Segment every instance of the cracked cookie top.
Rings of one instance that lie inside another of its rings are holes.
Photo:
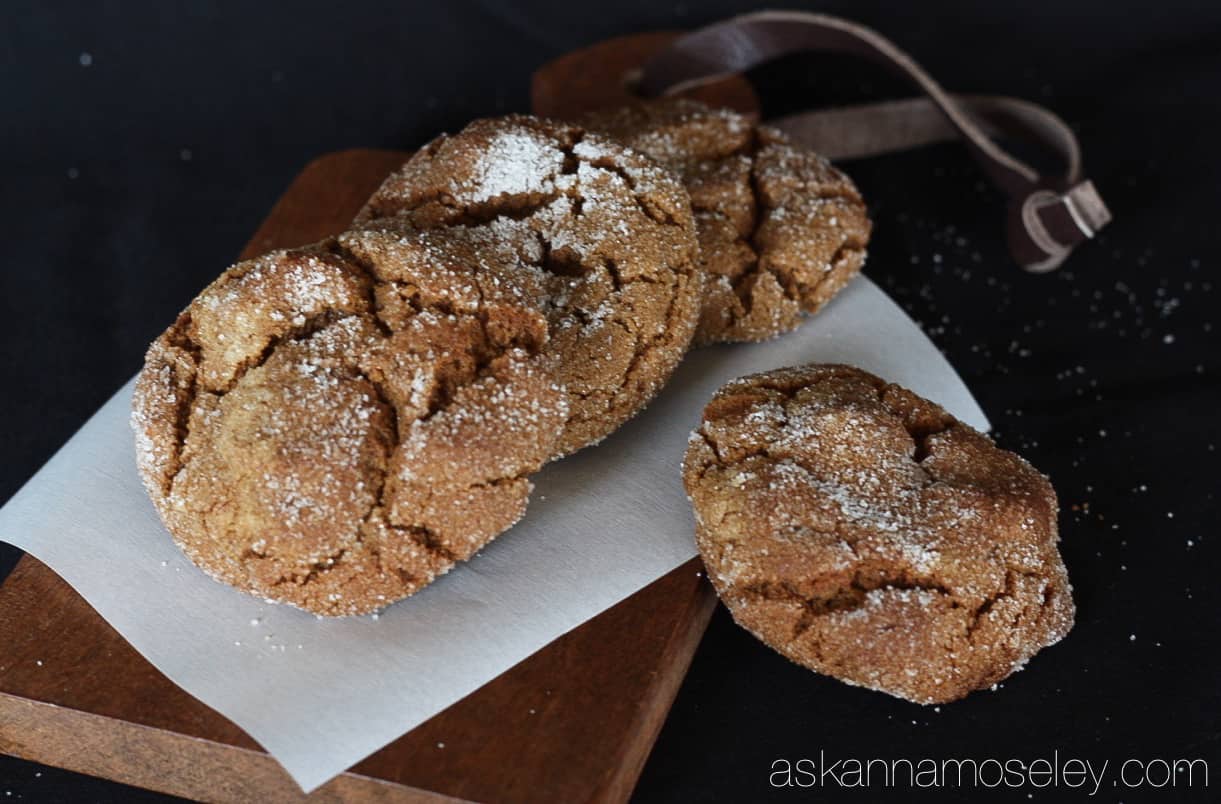
[[[356,227],[371,233],[402,219],[415,228],[476,230],[515,248],[533,270],[545,301],[549,335],[544,351],[554,358],[556,380],[568,394],[569,417],[556,451],[560,456],[602,439],[644,406],[667,379],[687,349],[697,323],[702,286],[694,224],[687,192],[672,174],[641,154],[603,137],[563,123],[517,115],[476,121],[455,135],[442,136],[429,143],[384,182],[358,217]]]
[[[763,340],[796,328],[804,314],[814,314],[850,280],[863,265],[871,226],[864,203],[851,180],[817,154],[792,144],[781,132],[758,126],[736,112],[708,107],[688,99],[662,99],[589,115],[584,124],[627,144],[677,173],[690,193],[701,250],[701,264],[706,280],[695,344]]]
[[[525,117],[478,121],[456,136],[439,138],[389,178],[348,231],[322,244],[271,254],[233,266],[199,296],[151,347],[134,392],[133,419],[141,475],[167,527],[193,562],[228,584],[317,613],[339,615],[371,611],[412,593],[510,527],[524,512],[530,488],[528,476],[548,460],[602,438],[649,401],[680,359],[694,333],[701,287],[689,201],[678,180],[640,154],[572,127]]]
[[[512,247],[466,228],[425,232],[401,223],[372,232],[354,232],[311,247],[277,252],[235,265],[204,290],[150,348],[135,387],[132,418],[141,476],[164,522],[186,554],[213,577],[266,598],[329,616],[369,612],[414,592],[513,524],[524,513],[532,474],[554,453],[567,417],[567,396],[555,382],[549,354],[546,296],[537,274]]]
[[[684,481],[696,512],[697,543],[714,585],[738,623],[791,660],[836,678],[921,703],[947,702],[994,683],[1022,667],[1034,653],[1064,636],[1074,623],[1071,588],[1057,548],[1056,497],[1048,481],[1019,456],[1000,448],[929,401],[848,365],[815,365],[749,376],[727,384],[713,397],[690,441],[684,464]]]

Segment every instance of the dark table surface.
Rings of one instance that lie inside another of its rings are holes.
[[[1115,212],[1115,223],[1053,276],[1024,275],[1006,257],[1001,228],[1003,205],[961,149],[950,145],[844,165],[867,195],[876,226],[867,273],[903,303],[960,370],[994,422],[999,444],[1019,451],[1053,479],[1062,501],[1062,546],[1080,611],[1075,631],[998,688],[934,710],[848,687],[793,666],[736,628],[722,609],[715,616],[636,791],[640,800],[750,800],[803,794],[768,787],[776,759],[1039,759],[1078,757],[1110,765],[1098,800],[1215,800],[1221,781],[1218,459],[1221,359],[1217,334],[1221,111],[1221,5],[1202,3],[892,3],[858,0],[817,6],[880,28],[956,91],[1012,94],[1047,104],[1069,120],[1082,138],[1089,173]],[[139,365],[145,346],[195,293],[228,264],[293,176],[318,153],[356,146],[411,148],[476,116],[528,109],[528,80],[534,68],[565,51],[628,31],[694,26],[747,8],[746,4],[621,1],[603,4],[391,3],[8,3],[0,23],[1,217],[4,263],[0,276],[0,365],[2,369],[0,499],[6,499]],[[829,102],[904,96],[904,88],[856,62],[822,58],[789,60],[757,74],[768,114]],[[137,801],[164,797],[0,756],[0,800]],[[1154,786],[1164,775],[1156,760],[1208,761],[1212,787]],[[1021,801],[1085,797],[1082,790],[1003,786],[992,792]],[[804,791],[806,799],[872,801],[888,791],[876,784],[867,791],[825,788]],[[1111,786],[1125,760],[1146,762],[1152,776],[1140,790]],[[938,800],[979,800],[986,789],[927,790]],[[0,544],[0,577],[20,554]]]

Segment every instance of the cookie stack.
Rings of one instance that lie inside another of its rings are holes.
[[[366,614],[410,595],[473,554],[524,515],[534,473],[546,463],[601,440],[648,404],[693,344],[761,340],[785,333],[826,304],[862,266],[871,227],[854,184],[822,158],[735,113],[673,99],[605,112],[571,124],[517,115],[480,121],[429,143],[380,186],[347,231],[329,240],[235,264],[200,294],[150,347],[135,389],[132,418],[141,477],[169,532],[194,563],[219,580],[266,599],[327,616]],[[686,457],[685,480],[700,522],[696,540],[714,583],[739,622],[787,656],[820,671],[920,701],[948,700],[1003,676],[1071,626],[1071,596],[1055,545],[1055,499],[1045,478],[929,403],[846,366],[751,377],[728,387],[713,401]]]
[[[532,474],[547,462],[599,441],[641,409],[661,388],[692,342],[767,338],[795,326],[800,309],[813,310],[861,264],[868,225],[863,204],[848,180],[819,158],[763,134],[739,115],[664,103],[650,110],[573,125],[523,116],[481,120],[426,145],[375,192],[348,231],[328,241],[236,264],[203,291],[151,347],[136,386],[133,417],[141,476],[168,529],[192,561],[224,583],[325,616],[371,612],[418,590],[516,522],[525,512]],[[826,265],[793,256],[816,241]]]

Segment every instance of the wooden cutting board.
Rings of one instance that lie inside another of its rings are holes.
[[[314,792],[310,801],[623,801],[629,796],[709,619],[716,598],[693,560],[563,637]],[[238,727],[173,684],[144,659],[53,571],[26,555],[0,588],[0,752],[55,766],[181,796],[212,801],[293,801],[305,798],[282,768]],[[351,150],[323,156],[308,165],[287,190],[243,252],[242,257],[316,241],[341,231],[385,176],[407,157],[395,151]],[[535,110],[556,117],[627,99],[621,76],[674,34],[645,34],[611,41],[561,58],[535,74]],[[755,98],[744,82],[729,81],[700,92],[703,98],[752,112]]]

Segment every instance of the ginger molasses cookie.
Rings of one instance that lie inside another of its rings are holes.
[[[400,225],[390,246],[367,243],[358,235],[236,264],[204,290],[151,347],[135,388],[132,419],[141,474],[152,500],[177,543],[198,566],[222,581],[265,598],[329,616],[367,613],[415,592],[512,525],[524,512],[530,487],[527,477],[553,455],[567,417],[567,396],[555,381],[546,348],[548,329],[546,296],[513,250],[467,230],[418,231]]]
[[[697,265],[697,243],[689,198],[678,179],[649,159],[612,140],[563,123],[516,115],[476,121],[457,134],[432,140],[383,184],[357,219],[357,228],[375,232],[381,223],[402,218],[417,228],[480,229],[516,246],[542,288],[547,304],[550,337],[544,350],[555,358],[556,381],[567,390],[570,417],[556,452],[559,456],[600,440],[641,409],[663,385],[687,349],[698,321],[703,276]]]
[[[740,114],[683,99],[665,99],[592,114],[584,124],[612,136],[678,173],[691,196],[701,249],[701,265],[707,277],[695,344],[763,340],[796,328],[804,314],[814,314],[862,268],[871,227],[863,201],[852,181],[819,155],[796,145],[775,129],[757,126]]]
[[[738,623],[793,661],[845,681],[924,704],[951,701],[997,682],[1022,667],[1034,653],[1064,637],[1074,622],[1071,588],[1057,546],[1057,501],[1050,483],[1017,454],[1003,450],[932,403],[855,367],[815,365],[748,376],[725,385],[707,406],[701,426],[692,434],[684,465],[684,481],[696,513],[698,546],[715,587]]]

